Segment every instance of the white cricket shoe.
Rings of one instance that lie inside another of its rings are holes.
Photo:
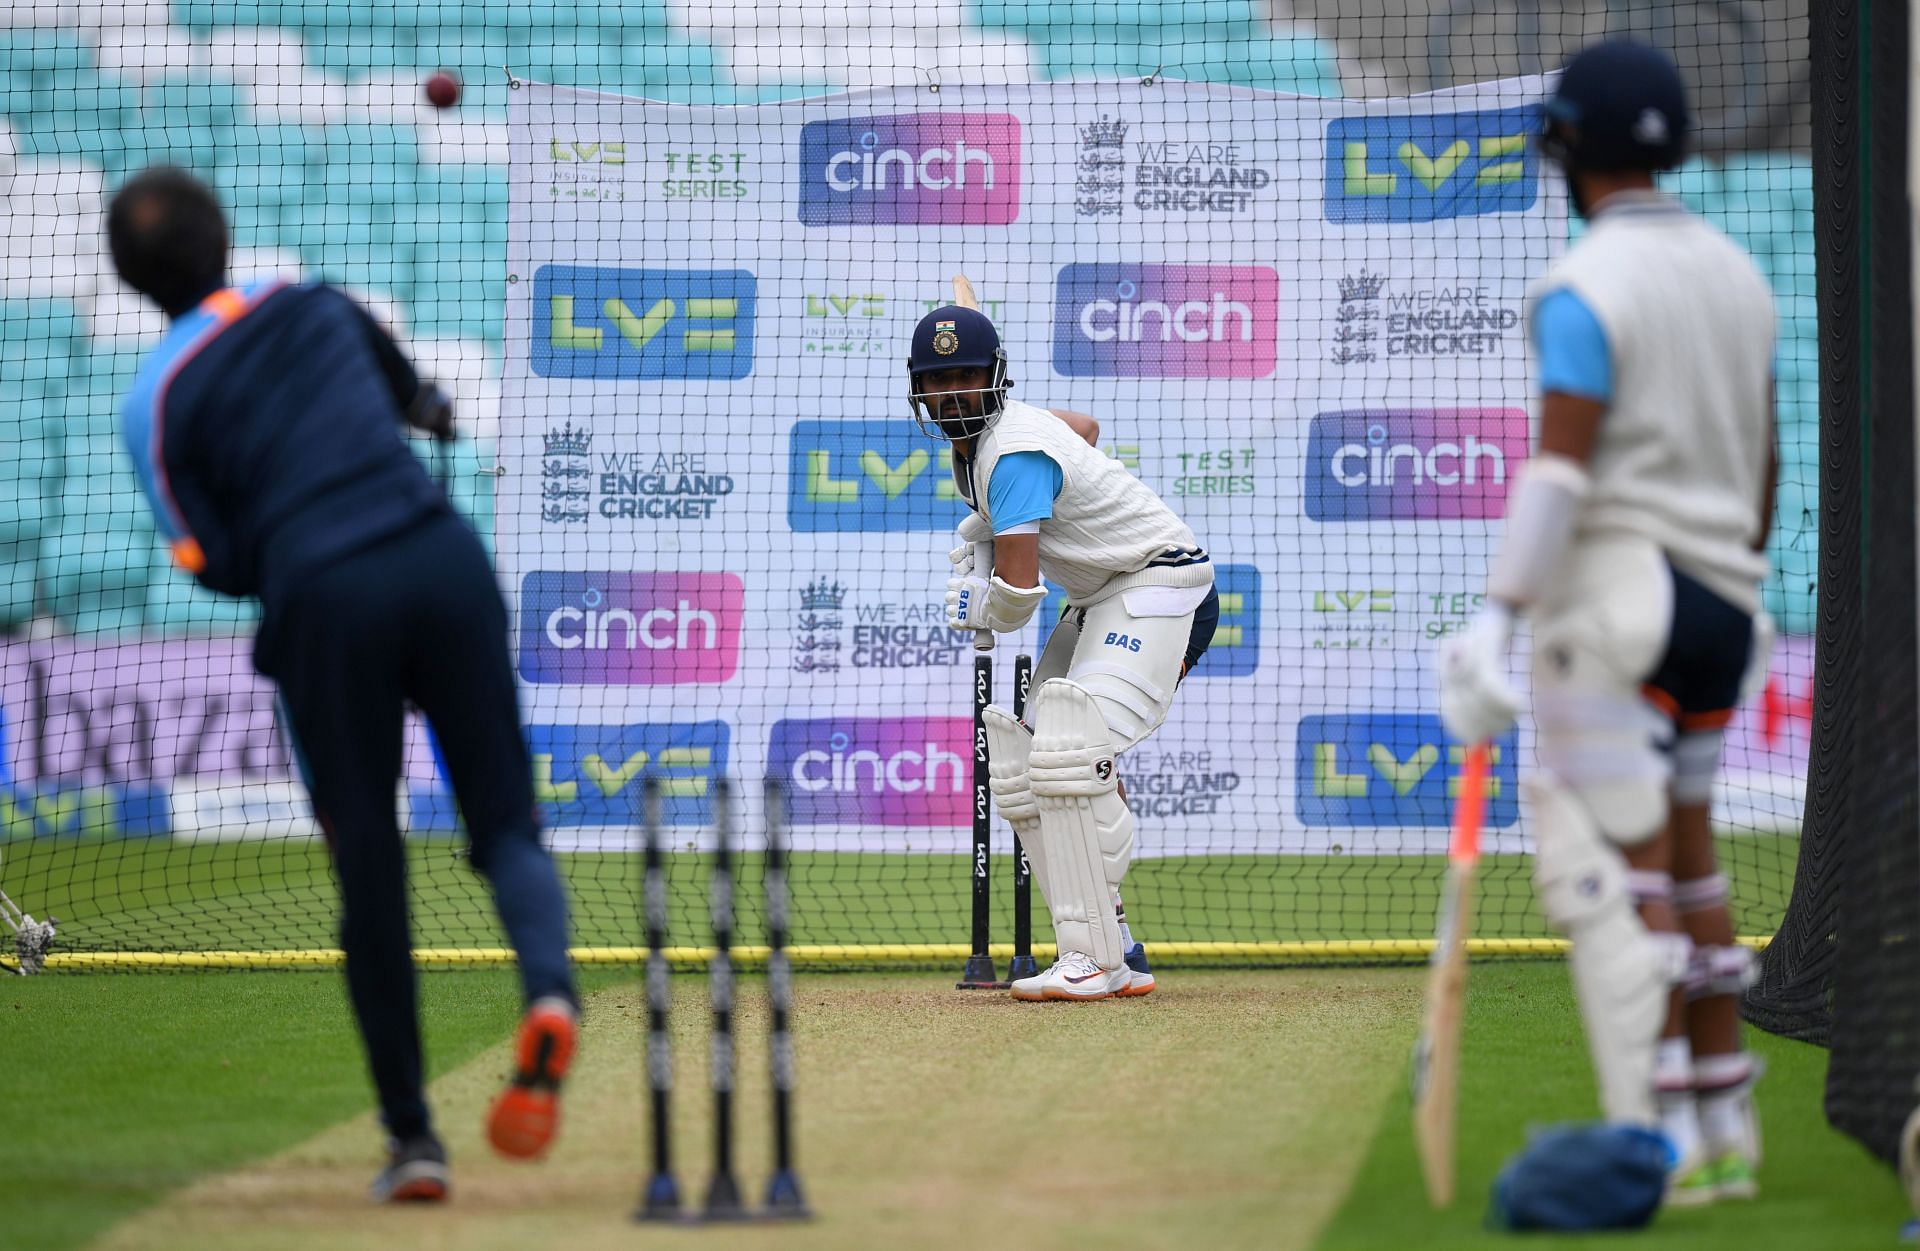
[[[1124,964],[1113,970],[1102,970],[1084,953],[1070,951],[1062,954],[1049,968],[1034,976],[1011,982],[1011,993],[1014,998],[1030,1002],[1099,1000],[1126,993],[1133,981],[1133,972]]]

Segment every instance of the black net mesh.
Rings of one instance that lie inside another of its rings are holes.
[[[1916,639],[1911,211],[1906,186],[1908,123],[1907,12],[1900,6],[1843,3],[1817,13],[1812,34],[1817,83],[1813,110],[1816,170],[1833,192],[1818,209],[1821,270],[1824,508],[1819,633],[1820,663],[1807,817],[1798,874],[1788,914],[1765,959],[1763,980],[1748,994],[1747,1016],[1767,1029],[1831,1046],[1827,1101],[1830,1119],[1889,1162],[1896,1158],[1899,1132],[1916,1103],[1920,1061],[1920,995],[1915,995],[1915,897],[1920,894],[1920,731],[1915,727]]]
[[[802,959],[943,960],[968,941],[968,649],[939,616],[956,505],[941,455],[905,418],[901,362],[912,323],[967,272],[1010,347],[1018,397],[1099,417],[1099,444],[1191,522],[1218,567],[1223,627],[1159,733],[1121,763],[1141,828],[1127,911],[1162,959],[1411,958],[1431,935],[1457,750],[1438,729],[1429,658],[1470,617],[1529,426],[1523,292],[1575,229],[1557,178],[1524,143],[1547,73],[1590,37],[1632,32],[1671,48],[1698,94],[1699,150],[1669,185],[1756,255],[1778,299],[1781,478],[1766,599],[1783,632],[1773,682],[1734,722],[1715,814],[1742,935],[1772,934],[1794,883],[1814,686],[1815,574],[1822,500],[1848,470],[1822,458],[1816,325],[1807,17],[1793,4],[1210,0],[926,5],[471,2],[16,0],[0,18],[0,173],[7,197],[0,275],[0,888],[29,915],[60,917],[61,968],[130,953],[238,952],[238,964],[330,959],[335,891],[264,682],[249,667],[252,607],[207,594],[168,564],[121,430],[123,407],[165,324],[117,281],[102,251],[102,197],[153,161],[187,166],[217,186],[233,224],[235,281],[278,275],[347,288],[456,396],[464,438],[431,466],[495,552],[509,601],[536,781],[574,901],[578,943],[617,959],[638,941],[633,791],[659,774],[676,845],[700,844],[712,778],[783,775],[793,792],[794,939]],[[413,729],[402,783],[418,941],[457,960],[501,946],[424,727]],[[1533,751],[1527,726],[1500,746],[1480,930],[1519,949],[1548,933],[1531,900],[1515,781]],[[994,941],[1010,936],[1008,832],[994,829]],[[1015,653],[1039,651],[1044,625],[999,649],[1001,699]],[[697,915],[699,876],[676,877],[675,908]]]

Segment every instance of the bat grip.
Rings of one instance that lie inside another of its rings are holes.
[[[991,653],[995,647],[995,640],[992,630],[981,629],[976,631],[973,647],[977,653]]]

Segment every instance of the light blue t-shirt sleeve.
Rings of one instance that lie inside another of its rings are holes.
[[[1612,361],[1605,332],[1591,309],[1571,290],[1562,288],[1545,295],[1535,307],[1532,326],[1536,355],[1540,363],[1540,389],[1600,401],[1612,400]]]
[[[995,533],[1004,533],[1013,527],[1049,519],[1053,514],[1053,503],[1063,486],[1063,475],[1057,463],[1042,451],[1021,451],[1002,456],[996,463],[988,491],[989,507]]]

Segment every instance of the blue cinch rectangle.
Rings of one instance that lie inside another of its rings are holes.
[[[1540,127],[1541,110],[1536,104],[1501,110],[1340,118],[1328,124],[1325,181],[1325,212],[1329,221],[1345,224],[1421,223],[1456,217],[1529,210],[1539,197],[1540,157],[1532,142]]]
[[[1447,735],[1437,714],[1371,713],[1308,715],[1299,722],[1296,749],[1296,808],[1299,819],[1308,827],[1398,827],[1447,828],[1455,806],[1451,785],[1463,768],[1464,747]],[[1494,758],[1490,769],[1485,824],[1489,828],[1506,828],[1518,819],[1517,730],[1510,730],[1492,743]]]
[[[748,270],[634,269],[545,264],[534,275],[530,363],[536,375],[561,378],[738,380],[750,374],[753,360],[757,282]]]
[[[796,423],[790,437],[788,519],[795,532],[947,530],[957,525],[968,509],[953,485],[948,446],[924,436],[906,415],[894,420],[803,420]]]

